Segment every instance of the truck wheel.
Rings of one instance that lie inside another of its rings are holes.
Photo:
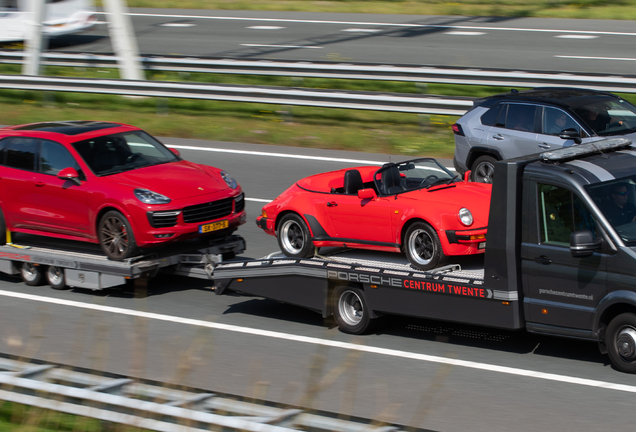
[[[5,245],[7,240],[6,233],[6,225],[4,217],[2,210],[0,210],[0,245]]]
[[[277,233],[277,239],[281,250],[287,257],[302,258],[306,258],[314,256],[314,247],[309,230],[303,219],[297,214],[291,213],[286,215],[281,219]]]
[[[117,261],[122,261],[138,253],[137,248],[133,232],[129,223],[125,217],[119,211],[108,211],[101,219],[98,226],[98,235],[101,248],[110,260]]]
[[[31,263],[24,262],[20,268],[20,272],[24,283],[30,286],[37,286],[42,284],[44,273],[42,266],[37,266]]]
[[[48,266],[46,273],[46,277],[48,282],[53,289],[60,290],[66,288],[64,269],[59,267],[53,266]]]
[[[474,182],[488,183],[492,183],[493,179],[494,171],[494,165],[497,160],[490,156],[481,156],[472,164],[471,173],[471,180]]]
[[[371,319],[369,310],[364,296],[364,292],[356,288],[345,286],[340,286],[335,289],[334,294],[334,303],[333,307],[335,319],[341,331],[352,334],[362,334],[370,330]]]
[[[404,238],[404,248],[407,257],[412,266],[420,270],[430,270],[444,264],[447,258],[443,252],[441,244],[436,232],[431,226],[424,222],[414,222],[408,229]]]
[[[624,313],[615,317],[610,323],[607,329],[606,338],[605,342],[611,362],[619,371],[630,373],[636,373],[636,315],[632,313]]]

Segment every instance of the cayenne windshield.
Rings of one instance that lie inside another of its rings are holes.
[[[636,242],[636,175],[633,176],[592,185],[586,186],[586,190],[606,218],[623,241],[630,243]]]
[[[427,158],[403,162],[396,164],[387,164],[378,171],[375,176],[375,180],[377,188],[382,194],[389,195],[425,188],[429,188],[436,185],[450,184],[457,180],[457,176],[453,174],[443,166],[433,159]]]
[[[178,161],[179,159],[175,154],[148,134],[142,131],[135,131],[126,133],[107,135],[73,143],[74,147],[94,173],[99,176],[113,174],[149,166]]]
[[[615,99],[596,102],[574,108],[574,110],[598,136],[622,135],[631,132],[636,131],[636,107],[630,103],[621,99]]]

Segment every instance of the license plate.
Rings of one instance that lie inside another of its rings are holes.
[[[222,220],[224,221],[220,221],[199,226],[199,233],[206,233],[226,228],[228,228],[229,224],[228,220]]]
[[[486,245],[486,242],[480,242],[478,245],[478,249],[485,249]]]

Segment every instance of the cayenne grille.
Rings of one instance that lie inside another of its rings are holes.
[[[157,228],[162,228],[175,226],[177,223],[177,218],[181,211],[163,211],[161,212],[148,212],[148,218],[150,223],[152,227]]]
[[[243,211],[245,207],[245,202],[244,195],[243,193],[235,197],[235,213],[239,213]]]
[[[184,222],[189,223],[196,223],[221,218],[230,215],[232,212],[232,205],[234,197],[224,199],[183,208],[183,214]]]

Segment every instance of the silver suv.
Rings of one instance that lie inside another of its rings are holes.
[[[591,90],[570,88],[537,88],[527,91],[513,90],[509,93],[502,94],[475,101],[473,107],[452,126],[455,138],[454,166],[461,175],[470,169],[472,181],[491,183],[495,161],[537,153],[585,142],[595,141],[610,136],[622,136],[634,140],[636,136],[636,106],[613,94]]]

